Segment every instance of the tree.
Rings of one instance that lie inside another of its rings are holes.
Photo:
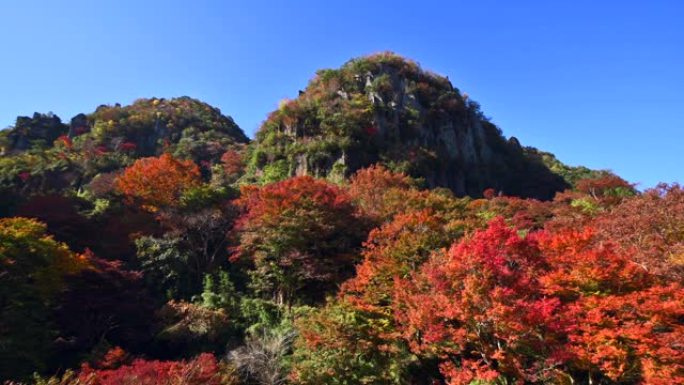
[[[91,266],[68,276],[68,283],[60,294],[55,304],[55,318],[60,330],[60,349],[63,362],[67,362],[80,354],[86,353],[103,345],[116,345],[132,351],[142,351],[151,339],[153,322],[154,302],[145,289],[141,273],[123,269],[121,261],[106,261],[86,252],[86,258]]]
[[[223,171],[228,181],[234,181],[238,179],[244,172],[245,168],[245,164],[243,160],[243,155],[239,152],[235,150],[227,150],[221,157],[221,162],[223,167]]]
[[[202,199],[196,204],[190,203],[186,193],[182,200],[182,206],[176,209],[169,209],[160,211],[158,218],[166,230],[166,236],[178,239],[180,249],[188,256],[188,269],[192,275],[190,279],[193,287],[198,288],[205,273],[211,273],[223,264],[227,263],[229,239],[228,234],[232,229],[238,213],[236,208],[225,194],[209,199]]]
[[[0,371],[5,378],[15,378],[31,374],[33,371],[46,369],[52,362],[52,342],[57,333],[51,313],[51,308],[55,302],[57,295],[65,285],[67,275],[81,271],[88,266],[88,261],[83,257],[72,253],[65,244],[57,242],[47,233],[45,225],[34,220],[19,217],[0,219]]]
[[[576,184],[576,190],[580,192],[588,195],[595,200],[608,205],[618,203],[624,198],[636,195],[633,183],[631,184],[614,174],[610,174],[598,177],[578,180]]]
[[[351,177],[348,189],[350,195],[363,211],[371,218],[378,220],[386,220],[394,214],[393,209],[388,204],[387,197],[391,190],[410,190],[413,186],[412,180],[404,174],[391,172],[381,165],[371,165],[370,167],[359,170]]]
[[[169,299],[188,298],[196,293],[196,283],[192,281],[195,274],[191,273],[190,257],[187,251],[182,248],[180,239],[168,236],[158,237],[143,236],[135,240],[137,251],[137,259],[148,287],[158,295]]]
[[[576,374],[575,378],[590,381],[613,381],[619,383],[669,384],[684,384],[684,351],[680,343],[684,338],[684,289],[678,284],[660,285],[658,276],[634,263],[632,255],[623,251],[613,243],[602,241],[593,228],[586,228],[581,231],[567,229],[553,234],[547,233],[540,236],[540,247],[552,268],[540,278],[543,293],[558,298],[565,304],[563,318],[576,317],[576,322],[568,331],[568,352],[574,357],[568,365]]]
[[[350,195],[363,214],[371,220],[375,226],[379,226],[392,220],[394,216],[425,210],[429,210],[437,215],[443,216],[446,221],[453,222],[464,219],[470,198],[456,198],[450,190],[441,188],[430,190],[421,190],[414,186],[417,182],[404,174],[391,172],[379,164],[359,171],[351,178],[347,189]]]
[[[543,228],[546,223],[553,218],[552,206],[550,202],[545,202],[532,199],[522,199],[517,197],[503,196],[496,196],[489,199],[479,199],[473,200],[468,204],[467,209],[466,221],[469,223],[469,228],[485,228],[491,219],[498,216],[505,218],[507,222],[523,230],[537,230]]]
[[[447,384],[469,384],[474,381],[489,382],[632,384],[684,384],[684,352],[680,342],[684,337],[684,289],[678,284],[660,285],[657,277],[633,263],[630,256],[609,242],[598,242],[594,228],[531,232],[525,235],[498,218],[491,222],[488,228],[456,244],[445,254],[435,254],[410,278],[402,281],[395,294],[397,322],[414,353],[438,359]]]
[[[393,221],[371,231],[362,251],[363,261],[356,267],[356,276],[345,282],[341,288],[340,295],[356,305],[361,309],[376,311],[382,313],[389,314],[388,308],[395,290],[395,279],[401,279],[406,278],[420,267],[427,259],[431,253],[449,245],[454,234],[450,233],[446,220],[442,216],[434,214],[428,209],[395,216]]]
[[[197,165],[191,160],[180,160],[167,153],[159,157],[143,158],[138,160],[124,171],[116,180],[116,187],[130,202],[139,204],[151,211],[156,211],[162,207],[172,206],[178,203],[182,193],[189,188],[200,184],[200,171]]]
[[[633,260],[643,268],[656,275],[666,282],[674,281],[684,283],[684,189],[675,183],[674,185],[662,185],[646,191],[641,195],[625,200],[603,215],[597,217],[593,224],[600,239],[614,241],[633,256]]]
[[[684,290],[681,286],[674,284],[669,286],[656,286],[622,295],[594,295],[584,297],[568,308],[568,314],[572,314],[579,320],[569,334],[569,350],[575,358],[572,363],[572,368],[582,370],[576,379],[585,379],[589,382],[602,383],[606,382],[657,385],[684,385],[684,350],[681,345],[684,338]]]
[[[398,340],[392,323],[374,313],[361,310],[343,300],[337,300],[298,318],[296,324],[299,335],[295,344],[292,374],[293,383],[314,385],[319,384],[341,385],[346,384],[371,384],[375,385],[407,383],[408,372],[414,362],[405,344]],[[394,338],[387,337],[394,334]]]
[[[572,301],[588,295],[619,295],[647,288],[654,283],[653,276],[630,260],[629,255],[621,252],[614,243],[606,242],[598,243],[595,229],[586,227],[580,230],[566,229],[555,232],[538,233],[541,241],[540,247],[549,266],[548,270],[538,278],[542,286],[544,294],[560,298],[565,302]]]
[[[564,361],[563,334],[570,320],[560,317],[560,300],[543,296],[536,277],[545,271],[546,264],[538,246],[537,236],[531,235],[522,237],[499,217],[486,229],[459,243],[454,244],[448,252],[434,255],[411,279],[404,280],[396,292],[396,318],[414,353],[439,358],[440,370],[450,385],[499,380],[538,382],[551,381],[557,376],[556,367]]]
[[[295,375],[299,384],[333,383],[402,384],[410,378],[410,383],[420,383],[426,379],[412,378],[411,373],[416,371],[421,363],[410,355],[393,317],[395,284],[398,279],[406,278],[418,269],[431,253],[448,245],[455,235],[444,216],[434,214],[430,209],[395,215],[393,220],[371,231],[362,251],[363,260],[357,267],[357,274],[342,285],[338,300],[299,320],[298,325],[301,337],[298,341],[298,349],[295,353]]]
[[[73,249],[77,251],[83,251],[87,246],[93,236],[92,232],[93,224],[78,212],[80,202],[76,199],[56,194],[34,196],[30,197],[27,202],[18,207],[15,215],[30,218],[34,218],[46,224],[51,234],[58,240],[66,243]]]
[[[246,257],[252,264],[252,286],[261,294],[271,295],[279,304],[294,300],[296,294],[303,294],[302,298],[320,299],[323,294],[350,275],[361,241],[365,235],[365,226],[347,194],[335,185],[308,177],[297,177],[261,187],[251,186],[243,188],[238,204],[245,209],[237,221],[239,244],[232,257],[233,262]]]
[[[165,232],[162,237],[153,236],[137,238],[136,242],[138,258],[149,282],[169,299],[188,299],[200,291],[205,274],[212,273],[218,268],[228,263],[228,234],[232,228],[238,212],[230,200],[230,192],[207,185],[187,189],[176,206],[160,209],[157,213],[156,218]]]

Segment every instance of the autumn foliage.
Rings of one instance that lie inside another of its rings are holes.
[[[123,365],[116,368],[94,369],[87,364],[83,366],[78,376],[78,380],[85,385],[223,385],[235,383],[235,379],[223,373],[219,363],[212,354],[205,353],[187,361],[165,361],[137,359],[128,365]]]
[[[403,191],[409,190],[412,186],[410,178],[403,174],[393,173],[380,165],[375,165],[360,170],[351,177],[348,190],[350,195],[365,212],[369,216],[376,219],[385,219],[393,215],[393,208],[389,199],[389,195],[396,190]]]
[[[524,235],[497,219],[485,230],[453,246],[446,255],[436,255],[396,291],[398,320],[413,352],[436,356],[448,384],[468,384],[473,381],[522,380],[531,383],[559,382],[573,378],[591,381],[608,381],[651,384],[682,383],[684,372],[681,341],[683,336],[684,289],[676,283],[665,286],[658,285],[652,276],[610,245],[595,245],[593,230],[567,231],[556,234],[541,231]]]
[[[678,185],[661,185],[629,200],[626,200],[595,221],[595,225],[602,239],[611,240],[615,242],[624,250],[632,254],[632,259],[644,269],[666,280],[675,280],[684,284],[684,189]]]
[[[345,282],[341,288],[341,295],[364,310],[369,310],[389,306],[394,289],[395,279],[405,278],[413,271],[425,262],[432,252],[448,245],[449,237],[444,218],[427,209],[396,216],[393,221],[371,231],[366,242],[362,254],[363,260],[357,267],[356,276]]]
[[[60,291],[67,287],[69,275],[79,273],[89,265],[85,257],[72,252],[66,244],[56,241],[47,232],[47,227],[43,224],[31,219],[17,217],[0,219],[0,373],[10,378],[46,368],[53,357],[51,353],[51,345],[55,332],[50,311],[58,300]]]
[[[243,189],[239,204],[244,210],[244,214],[238,219],[236,227],[240,242],[232,257],[234,261],[246,258],[254,265],[255,284],[263,291],[274,295],[281,300],[291,300],[294,293],[309,285],[328,291],[331,285],[349,276],[356,258],[356,252],[364,235],[363,223],[349,197],[342,189],[329,183],[309,177],[297,177],[261,187],[251,186]],[[320,297],[320,291],[313,296]]]
[[[141,99],[128,106],[100,106],[92,115],[78,114],[68,126],[52,114],[18,118],[16,127],[0,131],[0,382],[8,385],[684,385],[684,189],[676,183],[641,191],[611,172],[564,165],[553,156],[506,139],[469,98],[443,79],[395,55],[386,53],[351,61],[339,70],[323,70],[296,99],[284,102],[265,122],[252,144],[235,123],[219,110],[191,98]],[[473,118],[479,121],[474,143],[451,128],[472,127]]]
[[[85,256],[89,266],[68,276],[68,284],[60,294],[55,312],[55,319],[60,331],[62,343],[55,346],[61,350],[76,349],[86,351],[92,349],[105,340],[137,353],[149,342],[152,329],[152,314],[154,310],[154,301],[143,285],[141,272],[127,270],[121,261],[108,261],[97,257],[90,252],[86,252]],[[87,312],[79,311],[85,308]]]
[[[195,164],[164,155],[137,161],[116,179],[115,188],[127,199],[109,216],[93,216],[79,199],[48,195],[34,197],[17,211],[47,221],[49,226],[28,218],[0,218],[1,370],[16,378],[26,378],[32,370],[59,374],[50,380],[57,384],[107,385],[112,384],[252,384],[255,373],[276,373],[278,384],[464,385],[521,384],[684,385],[684,293],[682,269],[684,195],[679,185],[664,186],[638,194],[623,180],[609,176],[587,180],[549,202],[492,194],[483,199],[457,198],[447,191],[420,189],[413,179],[379,166],[357,172],[345,186],[306,176],[263,185],[242,185],[239,192],[214,185],[235,178],[241,170],[214,167],[223,176],[204,183]],[[112,217],[125,221],[142,207],[156,224],[143,236],[136,226],[112,226]],[[119,260],[115,239],[137,239],[135,259]],[[109,230],[105,240],[80,241],[92,223]],[[87,247],[95,244],[110,260],[97,257]],[[103,191],[97,199],[116,199],[122,196]],[[222,361],[207,352],[228,353]],[[223,166],[239,158],[232,152]],[[58,242],[49,235],[49,230],[68,244]],[[78,371],[59,372],[83,363]],[[86,250],[76,254],[68,246]]]
[[[224,153],[221,158],[221,161],[224,171],[228,177],[235,177],[240,175],[244,171],[245,165],[243,160],[241,154],[234,150],[231,150]]]
[[[125,195],[130,202],[138,203],[153,211],[160,207],[171,206],[177,203],[183,191],[200,184],[200,174],[199,167],[191,160],[180,160],[167,153],[157,158],[143,158],[138,160],[124,171],[116,180],[116,187],[118,191]]]

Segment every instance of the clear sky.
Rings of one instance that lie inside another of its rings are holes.
[[[684,182],[684,0],[562,0],[340,1],[242,1],[166,0],[70,1],[0,0],[0,127],[12,125],[16,116],[52,111],[67,121],[76,113],[93,111],[98,104],[129,103],[140,97],[168,97],[188,95],[217,106],[252,136],[265,116],[285,97],[295,97],[318,68],[336,68],[352,57],[389,49],[415,60],[425,68],[450,77],[454,85],[480,103],[484,112],[509,136],[516,136],[522,143],[552,152],[568,164],[610,169],[643,188],[662,182]]]

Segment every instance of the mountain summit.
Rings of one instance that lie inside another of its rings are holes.
[[[446,187],[458,195],[480,196],[483,190],[491,188],[509,195],[550,199],[555,193],[568,187],[564,179],[549,170],[538,157],[525,155],[536,151],[526,151],[515,138],[506,139],[499,128],[483,115],[478,104],[454,87],[448,79],[422,69],[417,63],[392,53],[381,53],[350,60],[339,69],[320,70],[306,88],[296,99],[283,101],[277,110],[272,112],[257,133],[249,157],[249,172],[255,177],[267,181],[279,180],[294,175],[310,175],[335,179],[344,178],[359,169],[379,162],[391,168],[423,179],[428,187]]]

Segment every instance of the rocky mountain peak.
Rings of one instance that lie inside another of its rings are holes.
[[[271,181],[294,175],[311,175],[336,179],[344,178],[361,168],[378,163],[423,179],[428,187],[447,187],[458,195],[479,196],[484,189],[491,188],[507,194],[548,199],[567,186],[563,179],[552,173],[537,159],[527,157],[517,139],[507,140],[498,128],[483,115],[478,104],[455,88],[447,78],[422,69],[417,63],[392,53],[381,53],[351,60],[338,69],[321,70],[296,99],[284,101],[268,118],[257,133],[250,159],[250,171],[253,177]]]

